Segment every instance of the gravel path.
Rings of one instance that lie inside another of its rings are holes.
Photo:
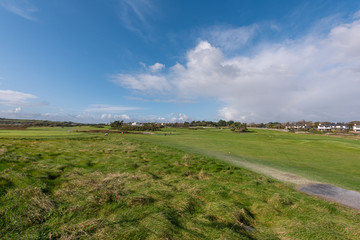
[[[328,184],[307,184],[309,185],[302,186],[297,189],[300,190],[300,191],[326,199],[332,201],[337,202],[343,205],[356,209],[360,210],[360,193],[355,191],[348,190],[341,188]]]

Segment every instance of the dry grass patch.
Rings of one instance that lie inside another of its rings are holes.
[[[70,180],[62,184],[61,187],[54,192],[55,196],[64,201],[70,202],[79,201],[84,201],[88,203],[92,203],[97,205],[101,205],[108,202],[120,202],[124,197],[132,192],[126,185],[131,181],[138,181],[142,178],[132,174],[126,173],[114,173],[104,174],[100,172],[93,172],[95,173],[87,174],[82,176],[76,175]]]

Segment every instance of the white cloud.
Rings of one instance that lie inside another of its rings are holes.
[[[0,0],[0,6],[7,10],[8,11],[19,16],[28,20],[35,21],[36,21],[36,18],[32,15],[37,12],[38,12],[38,9],[29,3],[29,1],[25,0]]]
[[[114,114],[116,115],[108,114],[102,114],[100,118],[104,120],[112,120],[116,119],[129,120],[130,118],[130,116],[126,114],[120,114],[122,115]]]
[[[244,116],[241,116],[240,112],[235,108],[229,107],[224,107],[218,110],[219,114],[220,117],[225,120],[231,120],[244,118]]]
[[[32,104],[30,102],[31,99],[35,99],[38,97],[36,95],[21,92],[10,90],[0,90],[0,103],[1,105],[12,106],[24,106]]]
[[[185,121],[189,119],[189,118],[186,114],[182,113],[180,113],[178,117],[179,121]]]
[[[139,63],[147,72],[156,73],[164,69],[165,67],[165,65],[157,62],[158,63],[156,63],[152,65],[148,66],[144,63],[143,62],[139,62]]]
[[[129,120],[132,118],[128,115],[126,114],[123,114],[119,115],[114,115],[114,118],[117,119]]]
[[[160,75],[148,74],[121,74],[117,75],[117,82],[124,87],[147,92],[154,90],[167,93],[170,91],[175,95],[181,98],[214,98],[223,102],[225,107],[218,110],[221,118],[250,121],[283,121],[304,119],[342,121],[347,121],[360,118],[359,88],[360,84],[360,20],[355,20],[350,23],[338,25],[330,30],[327,35],[320,37],[315,34],[309,34],[301,39],[289,40],[275,44],[269,44],[257,47],[258,51],[252,55],[238,55],[230,58],[225,56],[222,50],[230,47],[223,44],[223,49],[214,47],[207,41],[202,41],[193,49],[187,52],[185,64],[177,64],[170,68],[167,74]],[[230,45],[235,43],[232,37],[224,37],[224,42],[229,41]]]
[[[149,66],[150,71],[154,73],[157,72],[158,72],[165,68],[165,65],[160,63],[156,63],[153,65]]]
[[[170,86],[168,82],[164,76],[155,75],[149,74],[138,74],[134,75],[126,74],[116,74],[111,76],[111,81],[123,87],[141,91],[157,91],[155,92],[169,90]]]
[[[122,120],[127,121],[133,118],[128,115],[129,114],[123,114],[103,113],[94,113],[84,112],[77,115],[63,115],[62,118],[63,120],[86,123],[103,123],[110,122],[118,120]],[[59,115],[57,118],[59,119]]]
[[[98,104],[94,104],[84,110],[86,112],[110,112],[112,113],[116,112],[120,112],[132,110],[137,110],[141,109],[137,107],[132,107],[116,106],[112,105]]]
[[[112,117],[112,115],[110,114],[102,114],[100,118],[103,119],[113,118]]]
[[[1,110],[0,112],[4,114],[15,114],[20,113],[22,109],[20,108],[22,107],[16,107],[18,108],[7,110]]]
[[[187,115],[183,113],[175,114],[172,113],[167,119],[171,122],[182,122],[189,121],[190,119]],[[163,118],[164,120],[166,119],[164,118]]]

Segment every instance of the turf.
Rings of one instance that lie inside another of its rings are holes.
[[[5,239],[360,239],[360,215],[356,211],[297,192],[289,186],[269,178],[203,155],[190,153],[171,147],[162,146],[134,139],[132,135],[111,134],[107,137],[99,133],[86,133],[57,128],[46,128],[25,137],[13,133],[11,138],[7,132],[0,132],[0,238]]]
[[[227,129],[201,129],[197,130],[179,129],[165,129],[169,132],[164,137],[164,133],[148,136],[129,136],[129,137],[164,145],[175,147],[183,150],[227,160],[230,156],[232,161],[245,161],[262,165],[268,166],[304,177],[311,180],[319,181],[333,184],[350,189],[360,191],[360,138],[338,137],[322,135],[298,134],[258,129],[252,130],[248,133],[233,133]]]
[[[71,138],[82,138],[91,137],[91,133],[85,132],[83,131],[88,131],[94,128],[89,127],[85,126],[83,127],[33,127],[21,130],[0,130],[0,139],[29,139],[27,138],[36,139],[45,139],[60,138],[62,137],[66,139]]]

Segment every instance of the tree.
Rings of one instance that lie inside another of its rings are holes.
[[[247,124],[245,123],[236,122],[234,123],[230,126],[230,130],[234,132],[244,132],[248,131],[247,126]]]
[[[227,122],[227,126],[230,126],[234,124],[234,122],[235,121],[231,120]]]
[[[123,120],[119,121],[115,121],[110,124],[111,127],[116,129],[120,129],[123,125],[124,124]]]
[[[217,126],[219,127],[226,126],[227,122],[224,120],[220,120],[217,122]]]

